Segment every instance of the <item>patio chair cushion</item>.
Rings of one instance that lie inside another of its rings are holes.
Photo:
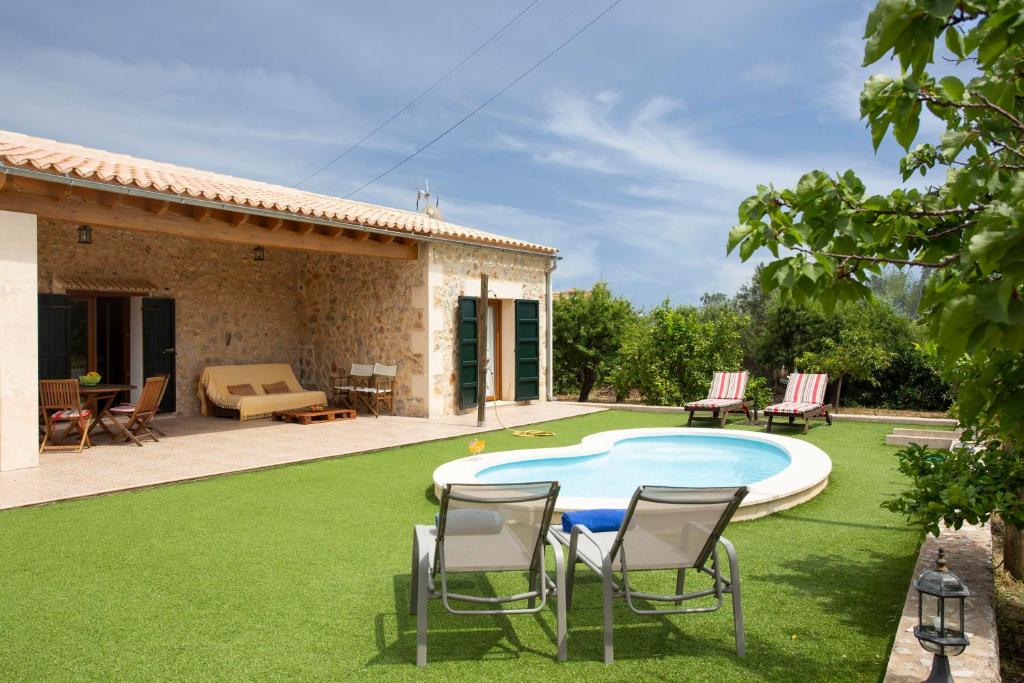
[[[265,394],[281,394],[291,392],[285,381],[279,381],[273,383],[261,385]]]
[[[135,405],[131,404],[123,404],[110,408],[108,412],[112,414],[129,415],[135,412]]]
[[[714,372],[713,380],[708,395],[708,399],[735,399],[742,400],[745,394],[749,376],[747,372]]]
[[[91,411],[87,409],[65,409],[54,412],[49,419],[58,421],[71,420],[90,417]]]
[[[821,407],[822,403],[808,402],[784,402],[778,404],[772,405],[765,408],[763,412],[768,413],[787,415],[799,415],[804,413]]]
[[[798,402],[823,404],[826,389],[828,384],[828,374],[814,374],[792,373],[789,378],[783,403]]]
[[[230,385],[226,387],[228,392],[232,395],[239,396],[254,396],[258,394],[251,384],[244,384]]]
[[[562,516],[562,529],[566,532],[570,532],[575,525],[581,525],[594,532],[618,531],[625,517],[626,509],[590,509],[565,512]]]
[[[685,404],[683,408],[690,409],[720,409],[726,407],[743,405],[742,399],[726,398],[709,398],[691,402]]]
[[[311,405],[325,405],[328,399],[323,391],[307,391],[299,384],[290,365],[283,363],[216,366],[206,367],[201,375],[197,392],[201,402],[202,415],[211,414],[211,404],[224,409],[238,410],[240,421],[268,416],[277,411],[307,407]],[[228,386],[249,383],[256,388],[256,396],[233,396],[228,390]],[[290,392],[279,394],[266,394],[262,389],[262,384],[273,384],[282,381]]]

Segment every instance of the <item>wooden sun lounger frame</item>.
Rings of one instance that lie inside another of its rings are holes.
[[[754,404],[754,400],[736,400],[735,403],[715,408],[709,408],[685,405],[684,409],[689,413],[687,426],[691,426],[694,417],[694,413],[698,411],[711,412],[711,417],[701,417],[697,419],[720,420],[721,426],[725,428],[729,412],[743,412],[749,421],[751,418],[751,409],[753,409],[753,420],[757,421],[757,409]]]
[[[824,417],[828,425],[832,426],[832,418],[829,411],[831,405],[824,403],[815,408],[799,413],[783,413],[769,412],[767,409],[763,412],[768,416],[766,431],[770,433],[773,423],[773,417],[788,417],[788,425],[793,426],[797,417],[803,417],[803,433],[807,435],[809,428],[809,419],[815,417]]]

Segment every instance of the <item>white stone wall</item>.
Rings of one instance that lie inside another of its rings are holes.
[[[35,215],[0,211],[0,356],[0,471],[38,467],[38,419],[37,298],[35,289],[37,274],[36,237],[37,223]]]

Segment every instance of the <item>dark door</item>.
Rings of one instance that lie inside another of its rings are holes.
[[[477,321],[478,299],[474,297],[460,297],[458,305],[458,372],[457,380],[460,409],[467,409],[477,405],[478,369],[477,355],[478,329]]]
[[[61,294],[39,294],[38,303],[38,321],[39,379],[66,379],[71,377],[71,368],[69,343],[70,339],[71,309],[71,297]]]
[[[160,412],[176,412],[175,371],[175,303],[173,299],[155,298],[144,298],[143,303],[143,377],[165,374],[169,376],[169,383],[160,406]]]
[[[515,370],[515,400],[520,401],[539,399],[539,356],[540,352],[539,333],[539,302],[535,300],[515,300],[515,349],[516,353]]]

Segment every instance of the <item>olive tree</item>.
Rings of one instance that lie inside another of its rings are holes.
[[[598,282],[588,291],[575,290],[560,296],[553,301],[553,358],[559,386],[579,388],[579,402],[587,401],[590,393],[603,372],[611,367],[619,351],[624,335],[636,318],[636,312],[628,299],[614,296],[606,282]]]
[[[968,436],[986,445],[983,452],[963,450],[942,458],[914,448],[901,452],[901,469],[912,478],[913,487],[889,504],[937,533],[940,521],[958,527],[964,522],[985,521],[995,512],[1007,523],[1006,566],[1018,578],[1024,576],[1024,549],[1019,531],[1024,525],[1022,446],[1024,442],[1024,96],[1024,0],[879,0],[866,22],[865,66],[891,55],[901,68],[898,76],[874,75],[864,85],[859,104],[876,150],[888,134],[907,151],[899,166],[905,181],[918,172],[930,182],[923,190],[902,186],[884,194],[871,194],[853,170],[834,175],[818,170],[803,175],[793,189],[762,186],[739,206],[739,222],[730,232],[727,248],[747,260],[764,247],[776,258],[761,271],[764,288],[785,290],[795,301],[816,301],[829,311],[839,302],[870,297],[870,280],[888,266],[929,270],[918,309],[931,346],[947,373],[960,372],[956,408]],[[940,139],[913,146],[926,110],[945,126]],[[937,42],[943,41],[955,74],[933,77]]]

